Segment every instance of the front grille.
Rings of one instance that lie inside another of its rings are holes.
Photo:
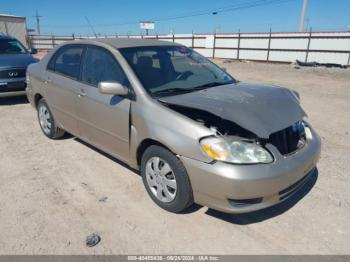
[[[268,142],[269,143],[275,146],[282,155],[285,155],[290,154],[296,151],[304,146],[306,139],[305,135],[304,126],[302,122],[297,122],[297,123],[287,128],[277,132],[270,135]]]
[[[26,83],[22,81],[20,82],[13,82],[9,83],[6,85],[0,85],[0,93],[13,92],[21,91],[25,91],[26,85]]]
[[[13,79],[23,77],[27,76],[26,75],[26,69],[7,69],[3,70],[0,70],[0,79]]]
[[[228,199],[229,202],[232,206],[237,207],[243,207],[247,206],[261,203],[263,199],[261,196],[260,198],[248,199],[239,199],[241,200],[233,199]]]

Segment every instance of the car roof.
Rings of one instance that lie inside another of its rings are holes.
[[[122,48],[134,47],[153,46],[169,46],[180,45],[178,44],[173,42],[156,40],[157,39],[147,39],[127,38],[98,38],[96,39],[80,40],[79,43],[83,43],[90,44],[94,42],[97,43],[103,43],[111,46],[117,49]]]
[[[15,40],[17,39],[8,35],[2,34],[0,32],[0,39]]]

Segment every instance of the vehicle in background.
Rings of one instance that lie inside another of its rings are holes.
[[[16,96],[21,95],[25,95],[26,81],[26,70],[29,64],[34,63],[40,61],[32,56],[37,53],[37,49],[32,49],[29,52],[17,39],[10,36],[0,34],[0,97]]]
[[[38,63],[28,66],[29,84],[27,88],[27,95],[30,102],[37,110],[38,120],[44,134],[51,139],[61,138],[66,131],[97,147],[141,171],[144,185],[148,193],[155,203],[168,211],[181,212],[195,202],[224,212],[237,213],[250,212],[280,203],[301,190],[306,182],[313,176],[320,152],[320,138],[305,119],[306,115],[301,106],[298,93],[287,88],[243,83],[235,79],[213,63],[193,50],[176,43],[142,39],[97,39],[66,43],[53,50]]]

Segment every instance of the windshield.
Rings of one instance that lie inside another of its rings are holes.
[[[119,50],[132,68],[148,93],[157,97],[173,95],[181,93],[190,92],[197,90],[225,84],[234,83],[235,81],[230,75],[203,56],[188,48],[183,46],[148,46],[144,47],[123,48]]]
[[[23,54],[27,53],[27,51],[23,45],[17,40],[13,39],[0,39],[0,54]]]

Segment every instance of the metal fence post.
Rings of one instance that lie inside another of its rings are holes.
[[[270,52],[271,40],[271,27],[270,29],[268,43],[267,58],[266,62],[267,61],[268,63],[269,59]]]
[[[240,30],[238,30],[238,38],[237,53],[237,60],[241,59],[239,58],[240,48]]]
[[[312,28],[310,28],[310,30],[309,34],[307,47],[305,61],[306,63],[308,60],[309,52],[311,39],[312,33]]]
[[[51,36],[52,44],[52,48],[55,48],[55,36],[53,35]]]
[[[216,40],[216,32],[214,32],[213,48],[212,58],[215,58],[215,54]]]
[[[194,47],[194,34],[192,30],[192,35],[191,44],[193,50]]]

